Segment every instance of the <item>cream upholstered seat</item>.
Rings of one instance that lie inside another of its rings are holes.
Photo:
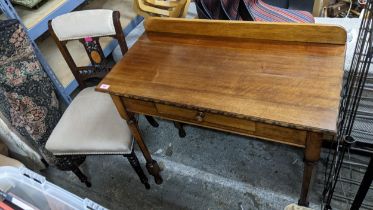
[[[107,154],[127,154],[131,153],[132,145],[132,139],[131,134],[126,123],[120,116],[115,107],[114,103],[109,95],[97,92],[92,87],[83,89],[75,98],[69,106],[53,131],[46,144],[46,148],[56,155]],[[98,59],[92,56],[95,65],[99,65],[103,64],[104,57],[98,44],[94,42],[95,37],[110,36],[114,36],[123,32],[117,29],[120,27],[119,18],[115,24],[115,13],[111,10],[102,9],[71,12],[57,17],[50,22],[50,28],[56,41],[85,40],[85,38],[90,37],[92,41],[86,42],[89,46],[88,50],[102,57]],[[87,74],[83,75],[78,71],[75,62],[71,59],[65,57],[81,88],[85,88],[85,83],[80,76],[87,76]],[[95,73],[100,72],[96,70],[92,73],[92,77],[96,77]],[[65,46],[59,46],[60,50]],[[124,43],[125,52],[126,50],[126,44]],[[118,46],[122,48],[124,44]]]
[[[132,147],[132,137],[126,122],[120,117],[109,94],[94,92],[94,88],[86,88],[78,94],[68,108],[52,133],[45,147],[56,155],[73,154],[126,154],[131,153]],[[96,10],[88,10],[73,12],[57,17],[50,23],[57,38],[61,41],[80,39],[88,37],[109,36],[117,34],[113,20],[113,10],[98,9]],[[122,54],[121,44],[116,49]],[[80,142],[77,146],[77,138]],[[66,134],[66,130],[71,132]]]
[[[84,157],[87,155],[111,155],[120,154],[126,157],[133,168],[146,188],[150,188],[147,178],[142,169],[133,149],[133,138],[129,129],[126,121],[120,116],[110,95],[104,93],[96,92],[93,87],[87,87],[86,80],[96,79],[100,79],[106,75],[112,68],[111,63],[106,59],[99,41],[101,37],[110,37],[117,40],[122,54],[126,53],[128,49],[120,22],[120,15],[118,11],[114,11],[102,9],[73,12],[59,16],[49,22],[49,29],[52,36],[79,85],[81,91],[72,101],[53,130],[46,144],[46,149],[50,151],[57,157],[70,160],[74,158]],[[83,66],[77,66],[67,47],[67,42],[76,40],[80,41],[91,62]],[[91,185],[86,176],[76,166],[71,169],[87,186]],[[72,164],[66,163],[70,171],[70,165],[78,165],[71,160]]]
[[[132,136],[126,122],[120,116],[110,96],[104,93],[96,92],[92,86],[81,91],[75,98],[69,106],[54,129],[47,142],[46,147],[51,152],[56,155],[91,154],[129,154],[132,150]]]

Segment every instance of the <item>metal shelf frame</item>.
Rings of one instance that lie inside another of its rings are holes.
[[[87,0],[67,0],[67,1],[44,17],[35,25],[27,30],[30,38],[33,40],[37,39],[39,37],[48,30],[48,21],[60,15],[64,14],[73,10],[86,1]],[[4,5],[5,13],[12,15],[9,17],[22,21],[22,20],[15,9],[10,1],[11,0],[2,0],[1,4],[3,4]]]
[[[58,79],[39,49],[34,40],[38,37],[32,38],[30,35],[30,30],[25,27],[22,20],[17,13],[10,1],[11,0],[3,0],[1,1],[0,2],[0,8],[2,11],[7,17],[11,19],[15,19],[19,20],[20,24],[25,28],[28,33],[27,33],[34,48],[39,61],[43,67],[46,73],[51,79],[55,87],[58,94],[65,103],[68,104],[72,101],[69,95],[65,94],[65,90],[63,86]],[[37,31],[40,33],[39,36],[46,31],[48,27],[47,23],[49,19],[45,18],[39,22],[36,26],[41,27],[41,23],[45,23],[45,30],[40,29],[33,27]],[[51,19],[63,13],[60,12],[62,11],[55,10],[47,17],[51,18]],[[82,3],[86,0],[78,0],[75,2],[80,2]],[[72,8],[70,6],[71,10],[65,12],[69,12],[76,8],[78,5],[76,7]],[[59,7],[62,8],[66,10],[66,8],[64,7]],[[76,0],[71,0],[74,1]]]

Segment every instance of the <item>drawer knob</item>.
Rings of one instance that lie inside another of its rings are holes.
[[[202,122],[205,115],[203,112],[198,112],[195,117],[195,118],[198,122]]]

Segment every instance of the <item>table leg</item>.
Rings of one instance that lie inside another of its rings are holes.
[[[162,177],[160,175],[160,169],[158,163],[154,160],[153,160],[149,151],[146,145],[143,140],[143,139],[139,130],[137,121],[133,113],[127,111],[120,97],[112,95],[112,98],[115,105],[122,118],[125,119],[137,144],[138,144],[146,160],[146,167],[149,173],[153,176],[154,176],[155,182],[160,185],[163,181]]]
[[[180,138],[184,138],[186,135],[185,128],[184,130],[184,125],[183,123],[174,121],[174,126],[178,129],[178,133]]]
[[[300,196],[300,200],[299,198],[298,204],[302,206],[308,206],[309,204],[308,198],[310,189],[311,181],[313,175],[314,169],[318,162],[320,158],[322,139],[322,134],[312,132],[308,132],[307,134],[306,145],[304,153],[304,170],[302,186]]]

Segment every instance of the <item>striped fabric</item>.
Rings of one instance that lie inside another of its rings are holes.
[[[288,22],[309,23],[313,23],[315,22],[313,16],[309,12],[305,11],[285,9],[273,6],[270,5],[265,3],[261,0],[243,0],[252,17],[254,21],[271,22]]]
[[[242,20],[241,16],[238,13],[238,11],[240,0],[221,0],[221,5],[222,3],[223,10],[226,14],[230,20]]]
[[[203,8],[208,16],[213,19],[222,19],[222,14],[220,13],[224,11],[221,10],[220,4],[220,0],[201,0],[201,3]]]

